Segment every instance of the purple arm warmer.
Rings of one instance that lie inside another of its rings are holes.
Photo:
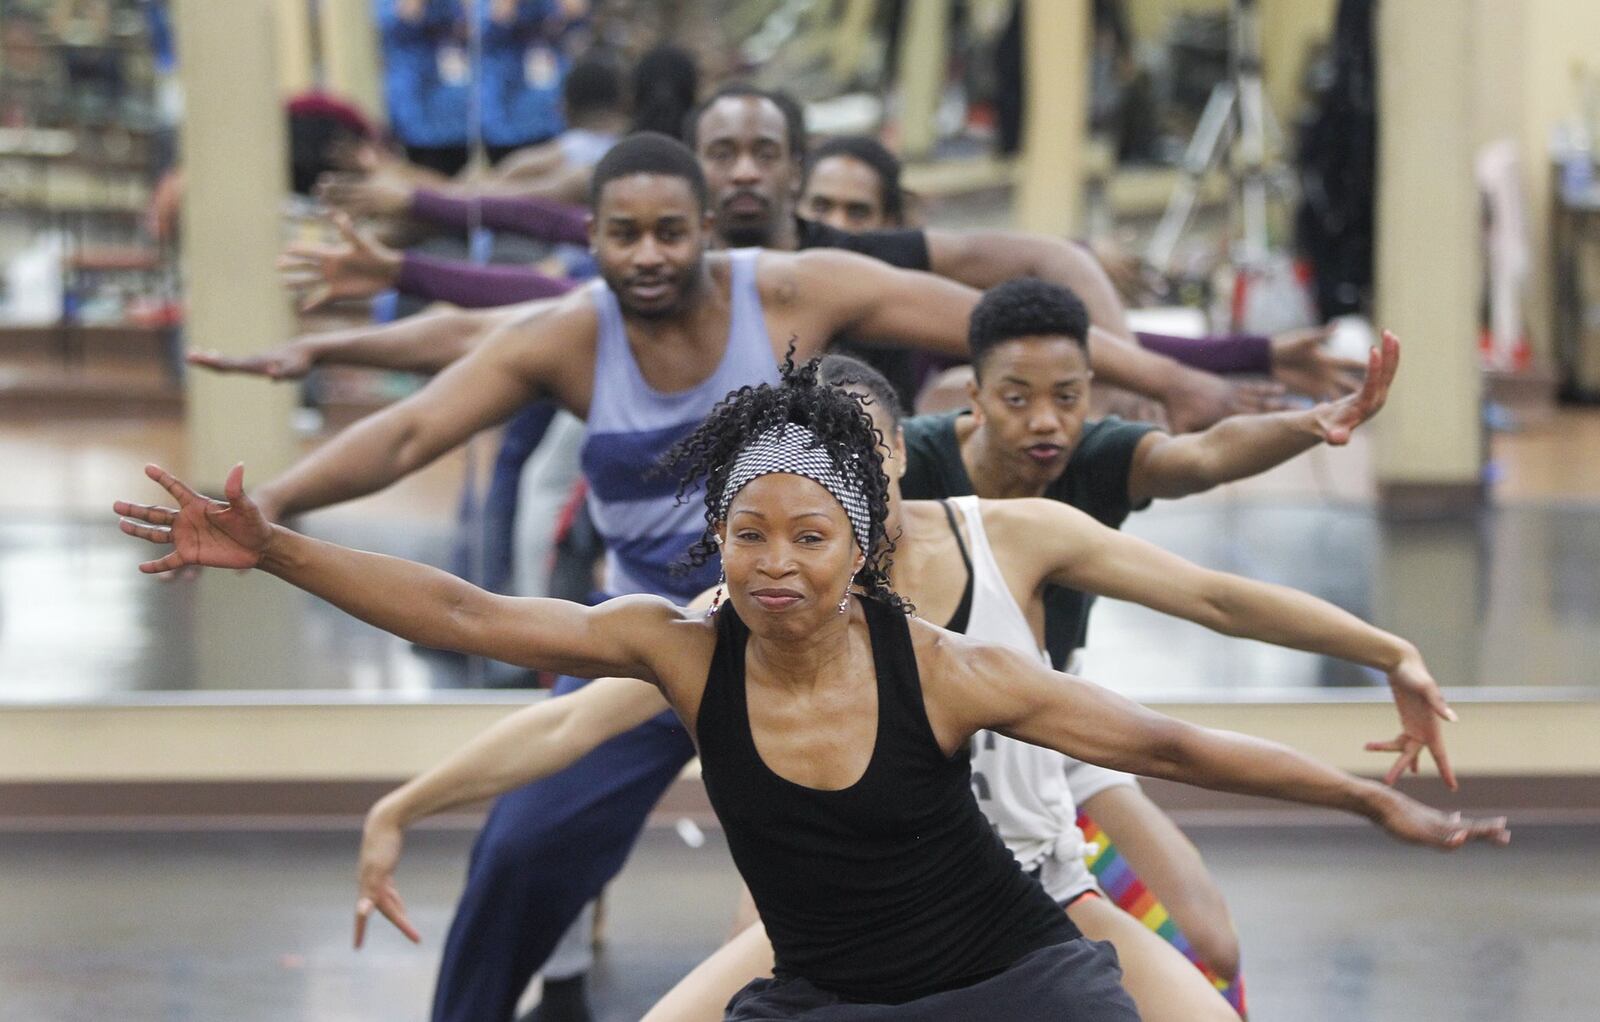
[[[1218,374],[1235,373],[1270,374],[1272,367],[1270,337],[1248,334],[1215,335],[1199,338],[1187,338],[1142,332],[1134,336],[1142,347],[1174,359],[1188,366]]]
[[[396,287],[402,292],[430,300],[446,301],[463,307],[478,308],[498,306],[564,294],[578,285],[569,279],[551,277],[526,267],[499,265],[482,265],[406,252],[403,257]]]
[[[477,226],[523,234],[546,242],[588,245],[585,211],[580,207],[552,200],[527,197],[482,197],[471,199],[456,198],[431,189],[416,189],[413,194],[411,212],[416,218],[447,226],[464,229]],[[473,204],[478,206],[478,223],[473,225]]]

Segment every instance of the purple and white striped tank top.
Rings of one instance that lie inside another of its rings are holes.
[[[603,281],[592,282],[599,319],[594,384],[581,460],[589,488],[587,506],[606,545],[605,588],[609,595],[650,593],[685,603],[716,582],[717,566],[714,561],[690,572],[674,572],[704,528],[704,504],[699,498],[676,504],[677,480],[651,471],[662,454],[693,430],[726,394],[742,386],[779,382],[778,371],[756,283],[757,248],[729,252],[731,312],[727,344],[718,366],[705,380],[686,390],[664,393],[647,384],[629,346],[618,301]]]

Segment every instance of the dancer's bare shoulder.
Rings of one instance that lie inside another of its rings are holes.
[[[626,604],[619,620],[640,646],[642,656],[655,670],[652,680],[684,719],[694,719],[685,712],[697,709],[705,684],[716,643],[715,620],[699,607],[681,607],[659,597],[635,596],[609,601],[613,604]]]

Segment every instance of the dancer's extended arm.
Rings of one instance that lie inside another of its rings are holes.
[[[1129,472],[1129,498],[1136,507],[1153,497],[1174,498],[1202,492],[1221,484],[1263,472],[1321,443],[1340,445],[1347,443],[1353,431],[1381,409],[1398,368],[1400,353],[1398,339],[1386,330],[1381,346],[1370,351],[1367,372],[1359,392],[1303,410],[1230,418],[1202,432],[1173,437],[1157,432],[1149,434],[1137,448]]]
[[[264,570],[377,627],[424,646],[471,653],[506,662],[585,677],[622,676],[655,682],[664,647],[672,642],[667,626],[685,615],[662,598],[641,596],[623,597],[592,607],[556,599],[506,597],[484,591],[445,571],[395,557],[355,550],[310,538],[269,522],[244,492],[242,464],[228,473],[225,502],[204,497],[160,467],[149,465],[145,474],[165,488],[177,506],[161,507],[118,501],[114,506],[125,533],[172,549],[163,557],[140,564],[140,570],[154,575],[190,565]]]
[[[502,326],[414,394],[358,421],[259,488],[254,496],[270,520],[334,504],[380,490],[453,449],[480,430],[503,421],[529,402],[554,395],[562,400],[555,381],[571,373],[583,337],[582,322],[574,324],[562,301],[534,323],[514,322]]]
[[[927,235],[931,271],[982,290],[1015,277],[1030,276],[1069,288],[1086,304],[1093,327],[1090,342],[1091,360],[1098,379],[1163,402],[1175,432],[1203,429],[1231,415],[1277,407],[1276,389],[1247,382],[1230,381],[1140,347],[1129,332],[1123,303],[1093,255],[1065,240],[1012,232],[928,230]]]
[[[366,325],[301,336],[277,348],[254,355],[234,356],[215,351],[191,351],[187,357],[188,363],[219,372],[263,375],[275,380],[298,380],[316,366],[341,365],[435,374],[468,353],[497,328],[512,323],[526,323],[554,304],[550,299],[485,309],[463,309],[442,305],[387,324]]]
[[[1145,541],[1104,526],[1078,510],[1050,500],[987,502],[985,515],[996,527],[996,535],[1018,537],[1007,546],[1028,551],[1028,563],[1016,566],[1023,571],[1036,564],[1040,581],[1137,603],[1194,622],[1218,632],[1343,659],[1381,670],[1386,673],[1403,729],[1393,741],[1369,743],[1369,749],[1400,753],[1386,778],[1391,784],[1407,769],[1416,770],[1422,749],[1428,749],[1448,786],[1457,787],[1439,721],[1456,719],[1416,646],[1329,603],[1302,591],[1201,567]]]
[[[930,715],[954,746],[977,730],[988,729],[1106,767],[1218,790],[1269,797],[1337,809],[1366,817],[1402,840],[1449,850],[1470,840],[1509,841],[1504,819],[1472,821],[1439,812],[1377,782],[1360,779],[1316,761],[1284,745],[1254,737],[1196,726],[1155,712],[1089,681],[1050,670],[1021,652],[943,633],[930,640],[923,686],[934,695]]]
[[[397,895],[394,876],[402,852],[404,831],[415,822],[451,808],[499,795],[566,768],[606,740],[635,727],[669,707],[659,690],[643,682],[624,678],[602,678],[569,695],[549,698],[515,712],[482,732],[438,765],[380,799],[366,815],[359,858],[355,947],[361,947],[368,915],[376,908],[413,942],[421,939]]]

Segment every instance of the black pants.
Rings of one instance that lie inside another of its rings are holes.
[[[1022,1022],[1139,1022],[1138,1012],[1121,983],[1121,971],[1113,945],[1081,938],[1031,952],[1001,973],[968,986],[941,992],[893,1006],[849,1002],[802,979],[759,979],[747,985],[729,1001],[724,1022],[964,1022],[980,1018]]]

